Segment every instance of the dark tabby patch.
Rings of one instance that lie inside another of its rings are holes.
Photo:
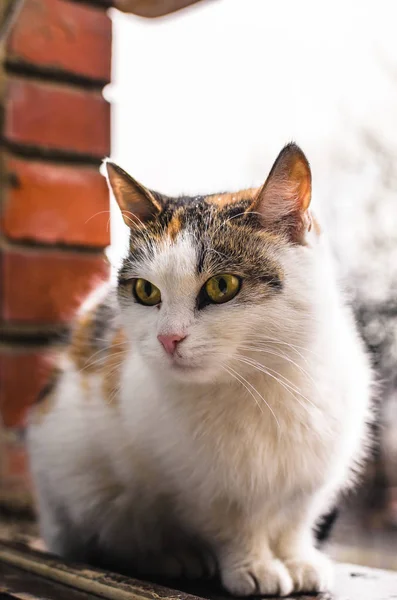
[[[32,418],[35,423],[39,423],[51,411],[55,401],[55,391],[62,371],[59,367],[54,367],[49,377],[47,382],[38,395],[35,403],[32,408]]]

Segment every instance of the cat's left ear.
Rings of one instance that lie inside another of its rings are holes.
[[[149,220],[154,218],[161,212],[162,208],[160,201],[154,194],[140,183],[134,179],[120,167],[107,159],[105,164],[107,175],[108,184],[120,208],[125,223],[131,228],[132,226],[144,223]]]
[[[284,147],[277,158],[264,185],[260,189],[248,211],[259,213],[263,226],[286,234],[290,240],[296,243],[305,244],[305,233],[310,230],[312,223],[309,208],[311,197],[311,172],[308,160],[301,149],[296,144],[292,143]]]

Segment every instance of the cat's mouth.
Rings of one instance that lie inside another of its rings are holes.
[[[197,374],[205,368],[203,364],[199,364],[195,361],[186,357],[183,357],[176,354],[171,359],[169,363],[170,369],[175,373],[186,375],[193,374]]]
[[[185,372],[192,371],[196,371],[202,368],[198,365],[190,363],[187,363],[183,361],[174,359],[171,363],[172,368],[173,368],[178,371]]]
[[[199,378],[206,377],[208,371],[213,372],[214,362],[209,359],[208,350],[200,348],[200,350],[191,352],[191,351],[185,353],[178,350],[172,355],[162,353],[163,360],[161,361],[162,367],[170,376],[181,377],[184,379],[191,377],[195,379]]]
[[[178,359],[180,360],[173,360],[167,369],[170,377],[187,384],[205,383],[210,375],[208,369],[205,365]]]

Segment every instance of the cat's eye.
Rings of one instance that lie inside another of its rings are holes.
[[[155,285],[148,281],[141,278],[139,278],[134,281],[133,288],[134,294],[137,301],[144,305],[149,306],[153,306],[159,304],[161,301],[161,292]]]
[[[209,301],[213,303],[219,304],[227,302],[233,299],[238,293],[241,287],[241,279],[235,275],[229,274],[220,274],[222,275],[215,276],[209,279],[204,286],[205,293]]]

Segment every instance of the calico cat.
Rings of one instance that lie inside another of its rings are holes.
[[[291,143],[282,150],[262,188],[207,196],[170,198],[145,188],[112,162],[106,162],[109,185],[130,228],[130,249],[120,268],[116,287],[109,284],[84,306],[76,321],[70,346],[62,358],[50,390],[32,410],[28,434],[32,471],[37,493],[42,536],[51,551],[63,556],[148,575],[199,577],[217,572],[225,589],[238,596],[326,590],[331,586],[332,570],[329,560],[314,545],[313,530],[319,518],[332,508],[339,493],[352,484],[365,454],[370,404],[371,370],[354,322],[336,281],[323,233],[310,211],[311,175],[307,158],[297,146]]]

